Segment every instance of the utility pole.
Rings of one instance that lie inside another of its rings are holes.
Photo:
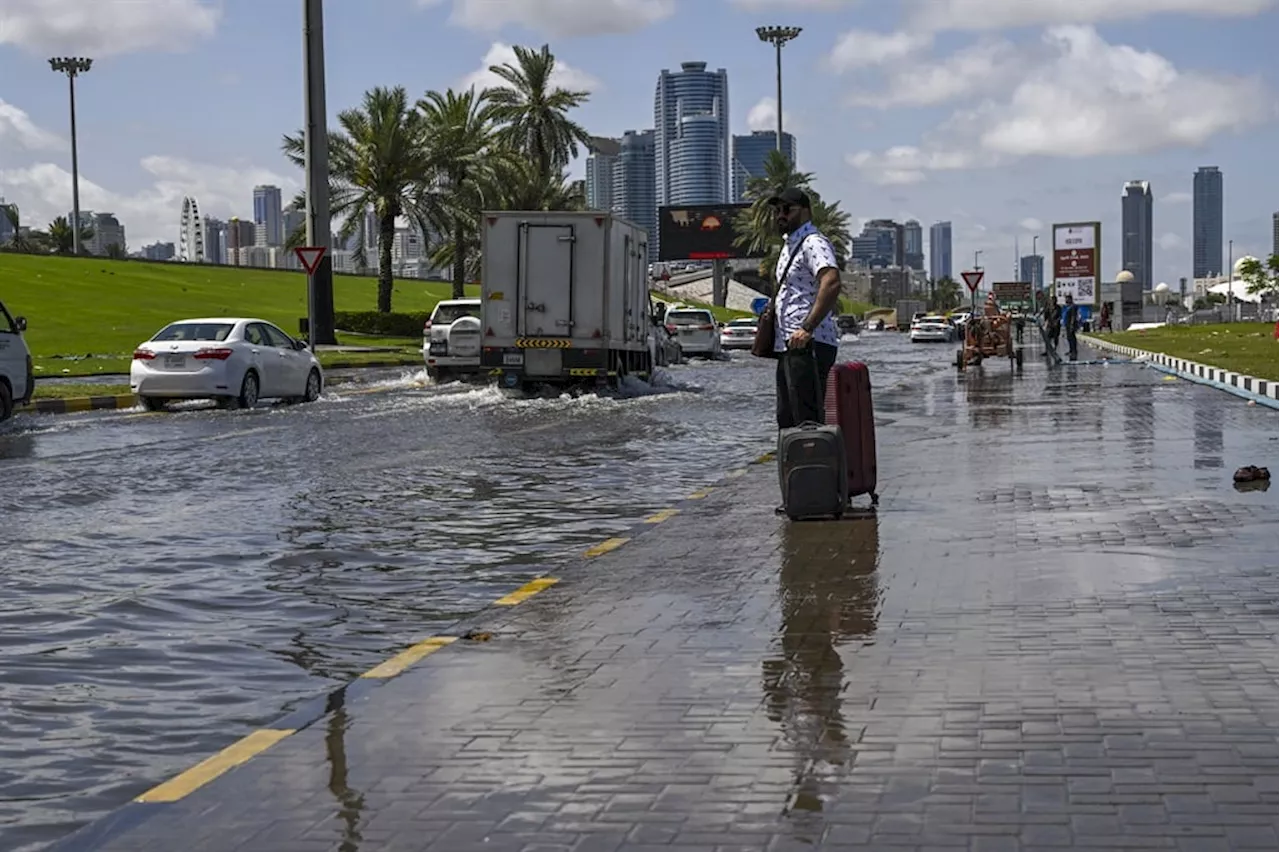
[[[782,48],[788,42],[796,38],[803,31],[800,27],[763,26],[757,28],[756,32],[760,40],[774,45],[776,54],[776,80],[777,92],[776,99],[777,111],[776,150],[780,153],[784,153],[783,143],[782,72]]]
[[[73,255],[79,255],[81,251],[80,240],[81,231],[78,186],[78,165],[75,96],[75,79],[78,75],[89,72],[93,62],[92,58],[74,57],[55,57],[48,60],[53,72],[66,74],[69,82],[70,106],[70,125],[72,172],[72,220],[71,224],[73,243]]]
[[[308,246],[325,248],[314,274],[309,277],[309,315],[313,324],[309,329],[309,342],[312,348],[317,344],[335,344],[333,274],[331,244],[331,223],[329,189],[328,137],[326,106],[322,0],[304,0],[304,60],[305,88],[304,161],[306,177],[306,237]]]

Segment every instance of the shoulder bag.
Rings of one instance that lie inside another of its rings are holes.
[[[777,296],[788,277],[793,264],[802,252],[805,240],[802,240],[797,246],[784,270],[782,277],[775,284],[774,292],[768,304],[758,319],[757,329],[751,350],[753,356],[765,358],[778,358],[775,349],[775,342],[777,325],[776,308],[776,300]]]

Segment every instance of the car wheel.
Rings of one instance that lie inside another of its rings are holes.
[[[163,398],[149,396],[139,397],[145,410],[151,412],[158,412],[166,410],[167,400]]]
[[[318,370],[312,369],[309,373],[303,399],[304,402],[313,402],[320,398],[322,390],[322,379]]]
[[[0,381],[0,422],[6,421],[12,417],[14,410],[14,404],[12,391],[6,381]]]
[[[258,402],[260,390],[258,376],[254,371],[251,370],[245,374],[237,401],[240,408],[250,409],[256,406]]]

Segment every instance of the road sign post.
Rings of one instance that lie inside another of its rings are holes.
[[[961,272],[964,281],[971,293],[971,313],[977,315],[977,307],[976,292],[984,276],[983,270],[979,269],[968,271]]]
[[[297,257],[307,274],[308,315],[307,343],[310,349],[315,352],[315,285],[314,277],[326,252],[325,246],[306,246],[294,248]]]

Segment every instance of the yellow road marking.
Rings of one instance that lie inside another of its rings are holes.
[[[626,537],[614,537],[606,540],[590,548],[584,552],[584,556],[588,558],[594,558],[608,553],[620,547],[629,541],[630,539]]]
[[[259,729],[177,776],[138,796],[134,801],[155,803],[178,801],[233,768],[245,762],[296,731],[289,729]]]
[[[700,489],[689,495],[688,499],[695,500],[703,499],[711,494],[714,489],[710,487],[705,487],[707,488]]]
[[[737,469],[731,471],[726,475],[725,479],[734,479],[742,476],[747,473],[746,469]]]
[[[389,678],[397,676],[410,666],[438,650],[456,641],[456,637],[446,636],[435,636],[422,641],[404,650],[361,675],[361,678]]]
[[[679,509],[667,508],[656,513],[645,519],[645,523],[650,524],[657,524],[662,523],[679,513]]]
[[[533,580],[516,590],[496,600],[493,604],[501,606],[514,606],[526,600],[534,595],[558,582],[557,578],[541,577]]]
[[[775,452],[767,452],[758,457],[755,461],[755,463],[760,464],[766,463],[774,459],[776,454]]]

